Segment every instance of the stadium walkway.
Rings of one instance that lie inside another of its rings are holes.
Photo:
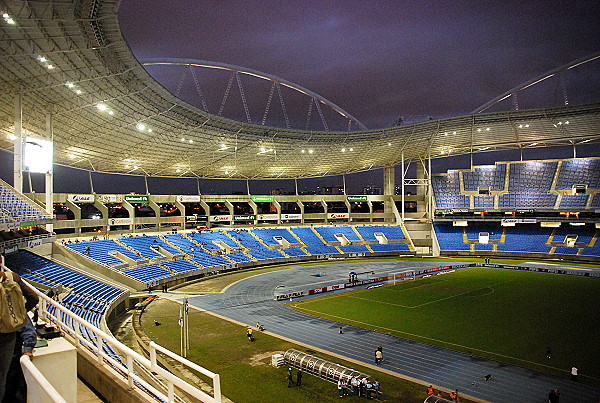
[[[376,276],[408,268],[407,263],[414,267],[422,265],[433,267],[434,263],[406,262],[399,268],[396,263],[340,264],[323,266],[301,267],[255,276],[230,285],[223,293],[189,297],[189,304],[193,307],[206,310],[223,317],[253,327],[259,320],[268,332],[375,368],[373,354],[376,346],[383,345],[384,360],[380,368],[397,375],[424,384],[431,384],[444,390],[458,389],[461,394],[479,400],[497,403],[547,403],[550,389],[560,388],[562,403],[596,403],[600,401],[600,389],[591,386],[517,367],[407,340],[384,334],[349,326],[343,325],[343,334],[339,334],[340,323],[310,316],[296,311],[284,305],[285,301],[273,301],[274,288],[292,291],[300,289],[307,289],[343,282],[349,271],[362,272],[374,271]],[[176,299],[182,294],[168,293],[168,297]],[[489,373],[493,377],[487,382],[481,378]],[[322,272],[326,277],[315,277]]]

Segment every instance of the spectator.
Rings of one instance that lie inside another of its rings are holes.
[[[571,370],[571,380],[575,382],[577,382],[578,376],[578,368],[575,366],[573,366]]]
[[[36,330],[32,322],[28,318],[25,325],[17,331],[17,335],[12,358],[8,372],[5,394],[2,402],[21,403],[26,403],[27,399],[27,387],[20,363],[20,359],[22,355],[27,355],[33,358],[33,350],[37,341],[37,335]]]
[[[0,333],[0,400],[4,397],[5,390],[9,367],[11,362],[16,341],[17,335],[17,331],[5,333]],[[12,277],[19,287],[25,299],[25,307],[27,311],[32,310],[37,304],[39,299],[34,290],[24,283],[18,274],[12,272]],[[6,273],[8,270],[4,265],[4,258],[2,255],[0,263],[0,283],[8,280]]]

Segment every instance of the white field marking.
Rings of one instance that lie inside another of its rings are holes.
[[[422,284],[422,285],[412,287],[401,289],[396,289],[391,287],[387,287],[384,289],[388,291],[399,292],[403,292],[408,291],[419,288],[424,287],[435,285],[448,281],[449,280],[444,279],[436,282]],[[391,284],[389,285],[393,285],[395,284]]]
[[[507,280],[509,281],[505,281],[493,284],[489,286],[483,287],[454,295],[431,301],[418,305],[411,307],[412,308],[417,308],[431,304],[446,300],[452,298],[467,294],[475,291],[487,288],[491,288],[491,287],[511,282],[514,280]]]
[[[356,299],[363,300],[380,304],[390,305],[405,308],[411,309],[414,307],[399,304],[395,303],[386,302],[382,301],[373,300],[368,298],[365,298],[354,296],[349,295],[346,297]]]
[[[402,331],[401,330],[378,326],[373,324],[355,320],[335,315],[328,314],[318,311],[307,309],[303,307],[296,307],[300,311],[313,312],[319,316],[323,317],[325,316],[335,318],[336,321],[344,323],[350,323],[350,322],[362,325],[364,325],[359,327],[369,326],[373,328],[398,334],[408,335],[418,339],[422,339],[460,348],[467,350],[471,350],[499,357],[536,365],[563,372],[567,372],[567,370],[550,366],[537,362],[526,360],[506,355],[500,354],[455,343],[445,341],[424,336]]]

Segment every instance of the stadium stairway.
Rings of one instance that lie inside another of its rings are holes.
[[[239,246],[244,250],[241,252],[253,262],[257,262],[258,260],[248,252],[251,250],[248,248],[229,233],[233,231],[223,231],[223,232],[226,236],[232,240]]]
[[[324,245],[329,246],[333,246],[340,254],[344,254],[344,253],[338,246],[334,245],[330,245],[321,235],[314,227],[311,227],[312,232],[319,238]]]
[[[359,232],[355,226],[352,226],[352,229],[357,236],[365,247],[369,250],[370,254],[374,252],[372,248],[368,244]]]
[[[308,251],[304,242],[292,231],[288,228],[287,229],[287,230],[291,235],[293,238],[297,240],[298,244],[305,245],[300,248],[307,256],[312,256],[312,254]]]

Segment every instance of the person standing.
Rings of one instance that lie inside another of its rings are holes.
[[[303,373],[301,369],[298,369],[296,382],[296,386],[301,386]]]
[[[432,385],[429,385],[429,387],[427,387],[427,395],[430,396],[434,394],[434,389]]]
[[[337,384],[339,396],[340,398],[344,397],[344,392],[343,390],[344,386],[344,382],[343,378],[340,377]]]
[[[9,287],[25,299],[25,310],[30,312],[37,304],[39,299],[35,291],[22,281],[19,275],[8,270],[4,265],[4,256],[1,256],[0,265],[0,286],[6,291]],[[7,328],[5,332],[0,332],[0,401],[4,397],[9,367],[13,356],[17,335],[17,330],[24,326],[24,321],[19,328],[12,330]],[[7,306],[7,301],[0,301],[3,305]],[[1,295],[6,296],[10,295],[3,291]]]
[[[20,403],[27,403],[27,386],[20,363],[21,356],[26,355],[33,358],[33,350],[37,341],[37,332],[32,322],[28,317],[26,323],[22,328],[17,331],[17,335],[12,359],[8,373],[4,397],[1,402]]]
[[[252,328],[248,328],[247,331],[247,336],[250,342],[254,341],[253,336],[253,332]]]
[[[578,368],[575,366],[573,366],[571,370],[571,380],[575,382],[577,382],[578,376]]]
[[[294,384],[293,380],[292,369],[291,367],[288,367],[287,379],[288,381],[288,388],[290,388]]]
[[[382,351],[378,349],[375,352],[375,361],[376,365],[378,365],[382,362],[383,358]]]

